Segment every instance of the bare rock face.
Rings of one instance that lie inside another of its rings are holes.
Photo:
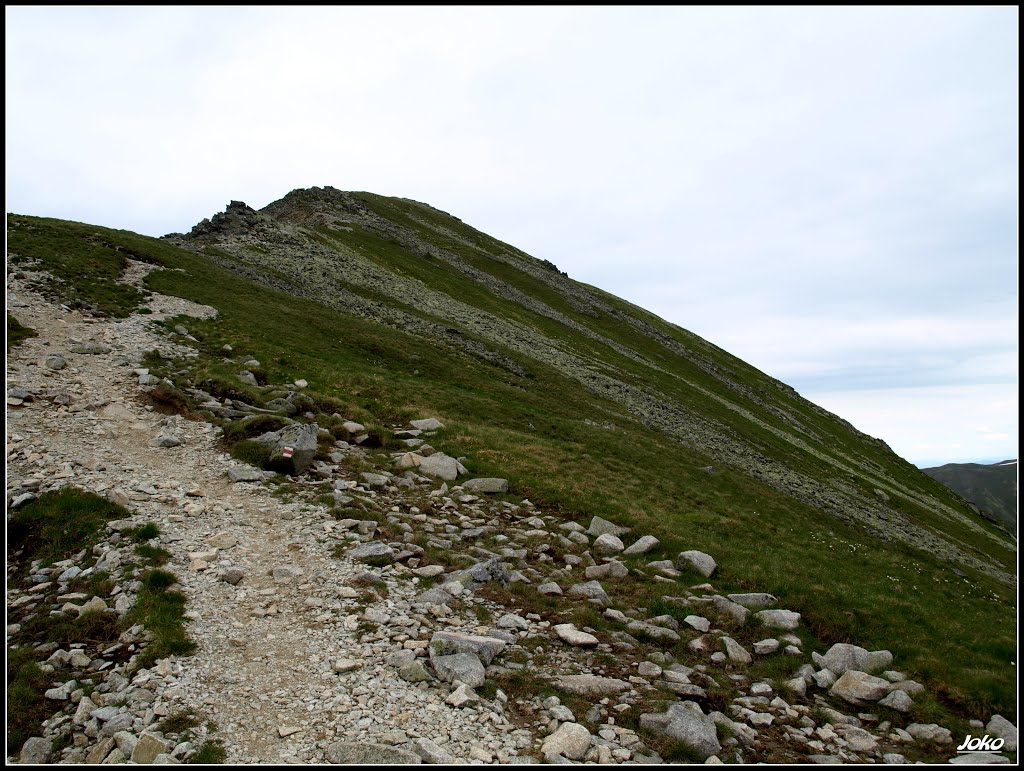
[[[588,566],[585,570],[585,577],[589,579],[612,579],[626,577],[629,573],[629,569],[622,563],[614,559],[609,558],[608,561],[600,565]]]
[[[913,705],[913,701],[909,695],[904,691],[896,689],[890,692],[886,697],[879,701],[879,705],[889,707],[903,713],[909,712]]]
[[[854,726],[842,725],[836,727],[836,733],[840,735],[847,744],[849,748],[855,752],[871,752],[877,749],[878,743],[874,736],[862,728]]]
[[[261,220],[260,215],[253,209],[243,202],[237,201],[231,201],[224,212],[215,214],[211,218],[203,220],[191,229],[189,236],[235,235],[249,232],[258,226]]]
[[[504,650],[507,645],[506,641],[496,638],[470,635],[453,632],[439,631],[432,636],[430,643],[430,653],[431,657],[461,653],[469,653],[475,655],[485,666],[490,664],[494,658]]]
[[[131,754],[131,758],[132,762],[140,764],[149,764],[153,762],[158,755],[165,753],[170,749],[165,741],[150,733],[143,733],[136,744]]]
[[[495,582],[502,585],[510,583],[511,577],[504,561],[500,558],[492,558],[478,563],[464,570],[452,574],[451,580],[467,579],[462,581],[465,585],[468,580],[477,584]]]
[[[906,728],[906,732],[918,741],[948,744],[953,742],[951,732],[947,729],[935,724],[927,724],[913,723]]]
[[[722,637],[722,641],[730,661],[742,665],[747,665],[752,662],[752,658],[749,652],[741,645],[730,637]]]
[[[716,595],[711,600],[713,606],[723,618],[724,624],[729,622],[736,626],[741,626],[745,624],[751,612],[747,608],[724,597]],[[728,622],[724,621],[724,619],[728,619]]]
[[[354,560],[371,564],[385,564],[394,562],[396,556],[393,549],[386,544],[378,541],[372,541],[357,546],[348,552],[348,557]]]
[[[791,630],[796,629],[799,625],[801,614],[792,611],[780,609],[758,611],[755,616],[763,625],[773,629]]]
[[[235,467],[228,470],[228,476],[232,482],[257,482],[263,480],[265,472],[255,468],[249,467]]]
[[[672,629],[655,624],[637,620],[627,623],[627,629],[631,632],[640,634],[663,643],[672,644],[679,641],[680,637],[678,633]]]
[[[22,747],[19,759],[21,764],[44,764],[49,762],[52,752],[52,740],[39,737],[32,737],[27,740]]]
[[[701,632],[708,632],[710,628],[710,622],[705,617],[690,614],[684,618],[684,623],[693,628]]]
[[[766,593],[741,593],[727,595],[729,600],[748,608],[767,608],[777,601],[776,596]]]
[[[445,427],[444,424],[435,418],[427,418],[425,419],[415,420],[410,422],[414,429],[417,429],[421,431],[431,431],[441,429]]]
[[[64,369],[67,365],[65,358],[60,354],[52,354],[45,357],[42,361],[42,366],[57,371]]]
[[[486,677],[484,668],[479,658],[471,653],[456,653],[456,654],[436,656],[432,658],[432,664],[439,679],[445,682],[452,682],[459,681],[472,688],[477,688],[484,685]]]
[[[406,663],[399,667],[399,675],[402,679],[412,683],[423,682],[427,682],[433,679],[422,660],[415,660]]]
[[[421,759],[424,763],[431,764],[440,764],[449,765],[455,763],[456,759],[451,753],[445,750],[433,741],[424,737],[414,739],[411,743],[412,749]]]

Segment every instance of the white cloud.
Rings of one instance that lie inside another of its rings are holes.
[[[804,393],[805,397],[848,420],[865,433],[885,439],[896,453],[918,465],[938,465],[949,462],[1016,457],[1018,444],[1018,408],[1016,384],[999,385],[971,385]]]
[[[880,400],[894,385],[1005,384],[1017,380],[1017,165],[1006,160],[1018,156],[1017,10],[1013,8],[370,8],[6,8],[7,203],[10,211],[82,220],[156,235],[186,228],[237,198],[260,207],[297,187],[328,185],[424,200],[585,280],[623,295],[808,392],[875,391],[879,415],[889,414]],[[949,425],[943,447],[952,448],[963,425]]]

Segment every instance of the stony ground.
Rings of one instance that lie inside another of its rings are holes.
[[[641,560],[658,542],[596,519],[588,528],[488,492],[502,481],[441,480],[457,463],[429,450],[431,423],[400,433],[414,453],[396,463],[348,442],[338,442],[331,464],[319,462],[284,493],[269,480],[235,482],[240,464],[219,449],[220,427],[154,411],[141,397],[155,380],[141,365],[146,351],[188,356],[187,332],[170,341],[151,322],[178,315],[209,316],[213,309],[153,294],[149,312],[123,320],[97,319],[46,301],[13,278],[8,287],[9,310],[38,333],[9,354],[7,430],[8,505],[15,509],[47,490],[72,485],[114,499],[133,512],[129,523],[115,523],[95,554],[32,572],[35,588],[8,592],[8,635],[14,615],[44,610],[38,587],[64,584],[77,562],[114,571],[132,560],[119,531],[153,521],[188,604],[188,631],[199,647],[193,656],[162,659],[149,669],[134,669],[121,650],[83,658],[75,681],[52,683],[54,716],[20,754],[24,762],[50,758],[53,737],[64,737],[56,762],[179,762],[189,759],[206,738],[222,741],[227,762],[533,762],[537,761],[658,762],[686,743],[685,758],[736,761],[903,762],[906,757],[954,755],[954,737],[943,727],[880,719],[874,703],[905,713],[922,687],[890,666],[892,657],[848,646],[812,656],[796,634],[800,616],[776,607],[770,595],[722,596],[711,583],[681,584],[691,570],[714,576],[714,559],[694,551],[673,561]],[[617,588],[638,578],[656,583],[686,612],[650,618]],[[793,658],[795,673],[778,682],[744,674],[752,663],[772,656]],[[139,587],[123,581],[99,604],[123,616]],[[187,738],[160,726],[162,718],[188,712],[200,721]],[[72,613],[98,598],[64,595],[55,612]],[[764,626],[756,642],[737,641],[752,615]],[[593,610],[594,627],[569,623],[580,606]],[[1013,726],[994,718],[984,730],[1010,738]],[[85,645],[46,648],[64,661]],[[147,268],[134,262],[124,279],[137,284]],[[332,496],[335,506],[301,494],[302,488]],[[145,641],[145,630],[134,629],[124,645]]]

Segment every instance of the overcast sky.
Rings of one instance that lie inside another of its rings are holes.
[[[184,230],[236,199],[260,208],[295,188],[325,185],[419,199],[709,339],[879,438],[916,464],[999,459],[1017,456],[1018,11],[1014,8],[782,9],[602,8],[6,8],[6,210],[78,220],[155,235]]]

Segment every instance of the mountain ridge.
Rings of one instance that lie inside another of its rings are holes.
[[[989,514],[1001,523],[1015,530],[1017,521],[1017,459],[1009,459],[989,464],[969,463],[948,463],[933,467],[921,468],[923,472],[947,486],[984,511],[982,515]]]
[[[440,323],[421,330],[524,377],[522,363],[496,349],[500,345],[552,365],[592,392],[622,404],[639,420],[725,462],[739,466],[756,478],[845,520],[855,520],[883,537],[893,537],[969,563],[980,570],[993,570],[967,551],[887,512],[882,496],[901,496],[920,506],[922,497],[825,446],[822,434],[801,419],[800,411],[785,409],[731,373],[735,366],[757,374],[760,391],[769,388],[799,402],[799,410],[839,421],[863,440],[889,451],[892,460],[910,467],[880,440],[862,433],[827,411],[799,397],[793,389],[680,328],[658,319],[687,337],[683,342],[635,314],[647,312],[623,301],[611,306],[601,290],[589,289],[520,252],[423,203],[410,202],[419,211],[394,213],[393,199],[326,188],[295,190],[257,211],[240,202],[231,202],[226,211],[196,225],[188,236],[169,236],[176,244],[215,248],[236,255],[220,264],[278,288],[285,253],[294,250],[292,270],[317,264],[319,287],[307,284],[289,289],[397,325],[424,324],[421,314],[400,314],[360,297],[358,289],[383,291],[392,304],[404,300],[458,324]],[[745,440],[735,441],[733,428],[692,409],[677,409],[677,403],[641,379],[621,377],[622,369],[594,368],[587,358],[550,335],[538,335],[520,324],[495,329],[494,318],[465,303],[439,300],[438,293],[396,278],[362,258],[354,231],[358,228],[399,244],[411,258],[438,262],[468,276],[509,301],[563,325],[647,369],[681,380],[684,388],[698,392],[700,400],[717,400],[724,408],[831,466],[836,474],[862,474],[871,488],[864,493],[837,482],[827,484],[780,464]],[[463,250],[455,253],[452,242],[486,253],[485,257],[523,269],[587,318],[613,317],[655,340],[664,355],[678,356],[707,377],[704,384],[677,372],[667,373],[662,363],[596,331],[554,306],[556,301],[529,296],[504,276],[494,276]],[[926,505],[980,533],[977,519],[949,507],[945,502],[931,500]],[[329,280],[331,271],[345,271],[348,287],[339,299],[339,282]],[[449,243],[439,245],[412,227],[424,225]],[[313,245],[297,231],[294,227],[313,228]],[[343,266],[329,264],[341,255]],[[453,220],[438,224],[437,216]],[[704,353],[710,349],[718,363]],[[722,387],[731,398],[715,391]]]
[[[699,549],[715,555],[725,591],[767,591],[787,602],[819,640],[888,648],[935,687],[940,701],[971,712],[989,704],[1009,713],[1015,698],[1015,543],[1006,529],[979,517],[962,499],[845,421],[799,397],[795,390],[698,337],[598,288],[577,283],[557,269],[424,204],[363,193],[313,189],[295,191],[258,212],[238,201],[191,230],[156,239],[90,225],[14,215],[9,218],[9,264],[51,272],[38,287],[94,314],[131,315],[149,290],[217,308],[217,319],[188,321],[189,343],[200,355],[187,376],[163,367],[169,397],[184,410],[205,410],[189,389],[218,394],[223,414],[237,412],[233,403],[274,411],[259,383],[307,382],[311,415],[337,413],[369,425],[399,425],[421,415],[435,415],[449,426],[450,443],[437,448],[462,457],[476,476],[507,478],[516,491],[564,518],[583,521],[597,515],[656,536],[667,550]],[[157,265],[139,290],[124,290],[115,282],[130,259]],[[173,319],[161,323],[174,338]],[[255,451],[242,441],[232,451]]]

